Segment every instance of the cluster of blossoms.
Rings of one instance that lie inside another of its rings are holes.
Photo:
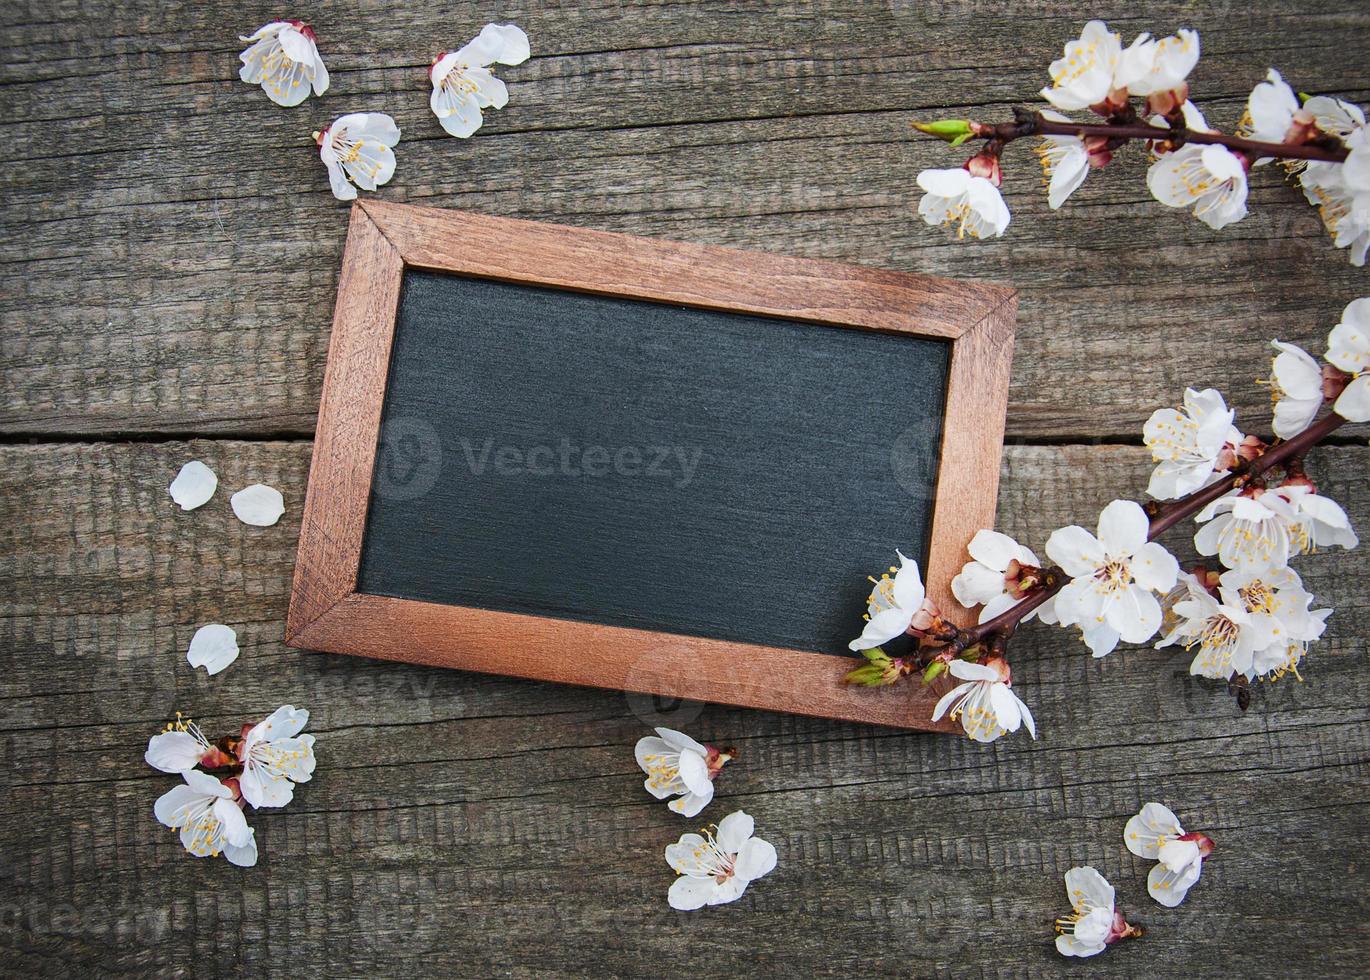
[[[700,833],[686,833],[665,849],[665,859],[678,876],[668,891],[668,904],[681,912],[732,902],[741,897],[750,883],[769,873],[778,863],[774,845],[754,836],[754,818],[740,810],[725,816],[715,828],[712,824]],[[643,787],[657,800],[675,797],[668,804],[669,809],[686,817],[695,817],[714,797],[713,783],[724,766],[735,757],[735,750],[705,745],[678,731],[658,726],[655,736],[645,736],[635,746],[635,759],[647,778]]]
[[[159,797],[153,809],[158,822],[178,832],[183,847],[195,857],[224,855],[232,864],[247,868],[256,865],[258,855],[254,832],[242,812],[249,803],[254,809],[284,807],[293,797],[295,784],[310,781],[316,766],[313,735],[299,734],[308,722],[309,712],[285,704],[260,723],[243,725],[239,735],[227,736],[212,744],[195,723],[178,712],[176,720],[149,740],[144,761],[159,771],[181,775],[185,782]]]
[[[1172,908],[1179,905],[1200,876],[1203,863],[1215,850],[1214,842],[1202,833],[1185,833],[1174,813],[1161,803],[1148,803],[1127,822],[1123,837],[1126,848],[1136,856],[1158,861],[1148,876],[1148,892],[1159,904]],[[1065,874],[1065,886],[1073,911],[1055,922],[1057,951],[1068,957],[1089,957],[1102,952],[1118,940],[1143,936],[1143,930],[1127,922],[1116,905],[1114,887],[1093,866],[1074,867]]]
[[[430,107],[443,129],[452,136],[466,138],[475,133],[483,123],[482,109],[502,108],[509,101],[506,85],[489,70],[494,64],[519,65],[531,55],[527,34],[515,25],[486,24],[478,36],[454,52],[441,51],[428,68],[432,91]],[[317,46],[317,38],[312,26],[297,20],[281,20],[268,23],[240,40],[251,43],[240,55],[240,80],[259,86],[275,104],[289,107],[302,103],[311,91],[321,97],[329,86],[329,76]],[[358,188],[373,191],[390,180],[397,164],[393,150],[401,134],[391,115],[363,112],[344,114],[327,127],[312,134],[328,172],[331,189],[338,200],[355,200]]]
[[[1198,33],[1187,29],[1160,40],[1143,33],[1124,49],[1120,36],[1098,20],[1089,22],[1049,69],[1052,84],[1040,92],[1055,110],[1015,111],[1015,122],[993,125],[966,120],[942,120],[915,126],[956,146],[972,138],[986,142],[961,168],[923,170],[916,179],[924,195],[918,211],[929,224],[954,224],[959,236],[1002,236],[1011,217],[1000,191],[1002,148],[1017,138],[1040,137],[1036,150],[1046,177],[1049,207],[1057,210],[1094,170],[1107,166],[1117,148],[1134,139],[1146,141],[1153,159],[1146,178],[1149,191],[1162,205],[1187,209],[1215,231],[1245,217],[1250,171],[1279,159],[1319,212],[1337,248],[1349,248],[1352,264],[1364,265],[1370,244],[1370,145],[1361,108],[1327,96],[1300,98],[1274,69],[1252,90],[1236,136],[1215,131],[1189,97],[1189,76],[1201,55]],[[1062,113],[1089,110],[1105,122],[1080,124]]]
[[[1095,658],[1109,655],[1120,642],[1142,644],[1160,635],[1157,648],[1180,645],[1193,652],[1190,674],[1228,682],[1245,709],[1253,680],[1296,675],[1311,643],[1321,636],[1331,609],[1319,609],[1289,561],[1322,547],[1355,548],[1359,541],[1343,508],[1319,492],[1304,468],[1305,453],[1343,423],[1370,421],[1370,297],[1351,302],[1330,334],[1324,365],[1294,345],[1275,341],[1269,382],[1274,402],[1274,442],[1243,434],[1234,425],[1235,414],[1216,390],[1186,390],[1182,408],[1156,410],[1143,427],[1143,439],[1156,464],[1149,482],[1150,504],[1115,499],[1103,509],[1094,531],[1074,525],[1053,531],[1044,546],[1048,562],[1003,533],[981,529],[968,545],[970,559],[950,583],[954,597],[968,609],[980,606],[979,625],[966,630],[946,620],[927,597],[916,563],[905,558],[873,584],[863,633],[849,645],[866,659],[845,678],[850,683],[881,687],[918,670],[926,684],[946,673],[960,682],[937,701],[933,722],[949,714],[973,740],[988,742],[1022,728],[1036,738],[1035,720],[1013,689],[1006,645],[1018,625],[1031,619],[1076,630]],[[1222,565],[1185,570],[1155,538],[1191,516],[1201,526],[1193,538],[1197,553]],[[883,646],[907,634],[915,641],[906,653],[892,656]]]

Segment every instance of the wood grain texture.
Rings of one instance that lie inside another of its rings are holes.
[[[1015,309],[1012,290],[848,266],[400,205],[356,204],[340,282],[297,569],[297,596],[287,617],[286,642],[294,647],[418,662],[914,728],[951,730],[950,720],[932,724],[930,710],[951,680],[896,700],[881,692],[835,686],[845,669],[809,644],[829,637],[802,637],[788,650],[788,633],[760,631],[692,609],[674,614],[646,605],[620,617],[588,596],[573,599],[597,611],[556,619],[530,615],[560,608],[549,595],[517,603],[501,602],[499,570],[475,571],[462,581],[476,583],[475,593],[387,588],[362,596],[363,536],[369,524],[384,528],[379,563],[407,561],[443,579],[435,562],[389,541],[429,526],[456,537],[463,525],[448,513],[400,512],[370,493],[388,385],[407,393],[416,382],[387,376],[398,324],[408,316],[400,307],[405,267],[737,314],[785,318],[737,320],[749,331],[774,331],[775,341],[802,322],[936,339],[950,345],[950,367],[938,364],[935,381],[948,422],[930,428],[911,392],[898,395],[890,419],[913,435],[914,448],[878,438],[879,486],[853,489],[855,495],[912,493],[932,514],[924,574],[929,594],[952,620],[968,621],[949,590],[974,530],[993,525]],[[648,344],[661,327],[640,311],[563,299],[567,332],[578,318],[639,333],[633,344]],[[681,319],[670,330],[700,330],[720,351],[694,351],[689,338],[664,345],[658,360],[683,356],[702,370],[724,347],[720,318]],[[577,353],[545,354],[567,374],[534,386],[571,385],[557,407],[558,416],[572,411],[574,385],[595,383],[592,362],[575,368]],[[657,570],[646,555],[638,568],[614,569],[615,581],[674,574],[679,592],[693,589],[683,557]],[[726,494],[711,503],[680,502],[674,512],[719,513],[736,505]],[[697,605],[708,604],[707,588],[740,589],[721,571],[703,575]],[[655,360],[624,367],[623,391],[642,384],[641,372],[663,370]],[[478,314],[470,292],[449,301],[459,316],[508,317],[504,310]],[[519,379],[501,385],[484,424],[492,427],[505,397],[516,397]],[[915,481],[899,478],[897,459],[936,467]],[[599,518],[631,541],[630,520],[602,512]],[[828,358],[853,356],[816,337],[802,342],[805,353],[824,344]],[[418,546],[458,551],[461,541],[431,543],[435,530],[417,536]],[[436,407],[418,416],[452,428],[452,410]],[[927,514],[914,527],[895,531],[901,542],[922,540]],[[535,373],[538,353],[531,336],[518,357]],[[845,363],[815,372],[815,386],[852,367]],[[868,422],[856,414],[852,444],[867,439]],[[896,388],[872,369],[861,380],[875,388]],[[749,425],[765,434],[765,408],[748,413]],[[764,539],[765,529],[742,525],[733,534]],[[690,403],[683,397],[657,411],[674,414]],[[549,498],[528,504],[528,515],[547,511]],[[717,390],[713,399],[721,415],[730,392]],[[680,548],[706,548],[697,531]],[[531,561],[553,561],[548,546],[530,556]],[[418,371],[406,357],[392,360],[399,370]],[[848,384],[850,397],[864,399],[864,387]],[[696,665],[692,677],[678,677],[687,662]],[[747,444],[722,432],[717,442]],[[640,486],[629,493],[639,500],[651,491]],[[516,316],[502,332],[521,330]],[[719,549],[720,564],[738,563]],[[767,379],[738,380],[755,388]],[[870,506],[872,524],[884,512]],[[758,492],[768,486],[750,473]]]
[[[1021,289],[1018,361],[1011,390],[1010,439],[1086,439],[1135,432],[1135,405],[1169,402],[1185,382],[1230,389],[1244,415],[1263,407],[1249,383],[1271,337],[1312,344],[1335,322],[1335,310],[1365,291],[1365,275],[1329,246],[1315,214],[1272,167],[1254,175],[1250,218],[1220,233],[1148,199],[1140,152],[1091,177],[1060,213],[1047,210],[1035,159],[1025,150],[1011,158],[1005,186],[1015,215],[1007,238],[988,244],[959,243],[913,216],[916,172],[960,161],[944,144],[911,138],[909,122],[932,115],[1002,116],[1014,102],[1035,102],[1047,65],[1086,14],[1050,0],[1029,0],[1011,21],[983,0],[804,3],[558,3],[501,7],[532,34],[534,58],[504,71],[512,99],[472,141],[447,139],[429,112],[425,66],[438,49],[463,42],[492,12],[476,3],[332,3],[312,14],[336,80],[326,97],[283,111],[236,78],[237,35],[280,12],[271,4],[167,1],[145,9],[76,0],[5,5],[0,65],[8,109],[0,123],[16,164],[0,173],[6,205],[0,216],[1,431],[19,435],[171,433],[310,434],[319,402],[332,294],[346,230],[345,207],[332,200],[308,132],[344,111],[391,111],[404,131],[398,175],[378,198],[1010,284]],[[1370,60],[1370,14],[1356,5],[1281,0],[1259,5],[1107,2],[1089,10],[1130,33],[1189,24],[1203,32],[1204,57],[1194,76],[1194,95],[1215,122],[1233,126],[1249,89],[1274,64],[1302,90],[1370,100],[1362,66]],[[1218,329],[1227,340],[1210,346],[1194,326]],[[1166,357],[1136,358],[1135,337]]]
[[[1370,845],[1370,685],[1364,667],[1370,619],[1360,553],[1331,552],[1302,563],[1308,585],[1337,610],[1300,683],[1262,685],[1244,717],[1219,687],[1187,676],[1184,654],[1127,647],[1098,662],[1064,632],[1032,624],[1021,635],[1014,684],[1036,712],[1042,739],[1006,739],[987,749],[954,739],[740,709],[657,703],[608,692],[290,650],[281,641],[310,443],[214,441],[0,449],[0,499],[6,503],[0,576],[5,642],[0,645],[0,841],[4,963],[27,974],[585,976],[658,976],[686,965],[697,976],[770,975],[1058,976],[1067,968],[1051,947],[1050,919],[1064,908],[1061,872],[1091,862],[1115,883],[1120,903],[1150,934],[1089,963],[1092,976],[1333,976],[1356,972],[1370,946],[1364,849]],[[151,818],[152,802],[176,782],[141,763],[144,741],[173,709],[190,710],[211,732],[226,731],[285,702],[310,707],[321,766],[287,809],[253,815],[263,859],[251,872],[189,857]],[[668,911],[663,897],[672,877],[660,850],[689,826],[643,792],[630,745],[652,724],[674,724],[742,753],[721,776],[710,820],[742,806],[779,850],[780,867],[734,906],[687,916]],[[1004,461],[1000,496],[1003,528],[1037,545],[1051,528],[1083,517],[1147,476],[1144,450],[1101,447],[1011,447]],[[1144,895],[1145,862],[1131,858],[1120,842],[1124,820],[1149,799],[1165,800],[1220,845],[1185,905],[1168,912]],[[1348,446],[1314,456],[1313,476],[1369,527],[1370,505],[1362,490],[1370,450]],[[184,666],[183,650],[195,628],[213,619],[235,625],[244,651],[238,663],[213,680]],[[286,489],[287,515],[275,529],[241,526],[227,507],[228,492],[257,479]],[[164,488],[186,458],[203,458],[221,477],[221,491],[200,511],[180,513]],[[1187,557],[1182,535],[1166,542]]]
[[[1142,417],[1192,384],[1223,387],[1253,431],[1269,418],[1261,377],[1271,336],[1318,348],[1345,303],[1368,290],[1275,167],[1253,174],[1250,217],[1219,233],[1149,200],[1138,152],[1093,175],[1060,212],[1048,211],[1030,153],[1010,158],[1005,185],[1014,220],[1002,241],[963,244],[916,220],[914,174],[960,160],[942,144],[910,138],[909,122],[931,116],[999,117],[1036,99],[1048,63],[1091,15],[1127,34],[1197,27],[1205,50],[1192,90],[1211,120],[1230,129],[1252,85],[1274,65],[1300,90],[1369,101],[1370,14],[1360,5],[1303,0],[1013,5],[977,0],[637,3],[590,0],[514,5],[342,0],[310,8],[335,85],[325,98],[285,111],[236,79],[237,36],[284,12],[265,2],[24,0],[0,6],[0,62],[7,157],[0,185],[0,459],[0,959],[5,973],[32,976],[711,976],[756,975],[1290,977],[1359,975],[1369,957],[1370,758],[1363,553],[1331,553],[1303,563],[1308,584],[1338,610],[1302,684],[1263,686],[1245,717],[1173,655],[1128,647],[1097,663],[1061,631],[1025,628],[1014,682],[1037,713],[1043,737],[980,748],[944,738],[745,710],[662,705],[599,691],[289,650],[280,641],[348,216],[332,198],[308,133],[344,111],[389,111],[404,129],[398,176],[376,198],[1017,286],[1020,308],[1008,427],[1009,449],[999,491],[1004,528],[1033,543],[1145,482],[1144,452],[1103,443],[1136,439]],[[322,767],[287,810],[254,817],[264,859],[252,873],[189,858],[151,819],[151,802],[175,782],[142,766],[144,739],[177,707],[223,732],[288,700],[312,709]],[[652,722],[741,748],[707,817],[745,806],[780,852],[780,867],[734,906],[684,917],[667,911],[662,846],[688,825],[646,797],[628,751]],[[467,39],[491,16],[527,27],[535,57],[505,71],[511,101],[470,141],[446,139],[427,109],[429,58]],[[1148,799],[1165,800],[1221,847],[1184,906],[1167,912],[1144,896],[1145,866],[1120,847],[1123,820]],[[1103,870],[1148,937],[1077,965],[1051,950],[1049,921],[1064,908],[1060,873],[1086,861]],[[1367,451],[1361,443],[1317,455],[1314,474],[1367,528]],[[216,620],[236,626],[244,656],[215,680],[187,670],[182,653],[197,625]],[[279,528],[248,529],[231,518],[226,493],[257,480],[283,488],[289,510]],[[172,509],[164,487],[192,455],[218,470],[220,495],[193,515]]]

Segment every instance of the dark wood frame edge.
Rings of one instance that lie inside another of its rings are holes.
[[[839,682],[851,662],[834,656],[704,638],[362,594],[355,591],[400,288],[406,267],[828,324],[946,339],[952,346],[940,460],[927,575],[929,594],[952,617],[963,616],[948,588],[974,530],[993,525],[1013,342],[1016,294],[1009,289],[813,260],[664,241],[541,223],[371,201],[353,206],[343,260],[286,628],[288,646],[927,730],[951,730],[951,722],[931,723],[931,705],[945,685],[874,690],[843,687]],[[548,647],[569,650],[567,657],[547,658]]]

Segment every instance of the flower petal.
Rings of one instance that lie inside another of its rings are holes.
[[[530,47],[527,35],[523,30],[512,24],[504,25],[489,23],[484,26],[478,36],[459,50],[460,60],[465,64],[483,67],[493,63],[516,65],[526,61],[530,54]]]
[[[917,607],[910,609],[891,607],[871,617],[867,622],[861,636],[849,643],[849,649],[857,651],[876,647],[906,632],[912,621],[913,616],[917,611]]]
[[[187,732],[171,731],[161,733],[150,738],[145,754],[145,761],[152,767],[166,773],[180,773],[193,768],[198,764],[205,750],[203,744]]]
[[[951,584],[952,591],[958,602],[967,608],[987,603],[1004,594],[1004,575],[1002,570],[998,571],[978,561],[965,563],[961,572],[954,577]]]
[[[187,661],[192,668],[204,667],[210,676],[218,673],[230,666],[238,658],[239,650],[236,640],[236,632],[231,628],[222,624],[209,624],[198,629],[192,638],[187,653]]]
[[[678,841],[667,846],[664,852],[666,861],[671,868],[681,874],[688,875],[706,875],[712,870],[711,866],[703,861],[702,857],[708,853],[705,840],[700,834],[686,833],[681,836]]]
[[[225,841],[223,851],[225,858],[231,863],[240,867],[252,867],[256,865],[258,858],[258,852],[255,840],[255,832],[249,827],[247,839],[241,845]]]
[[[1012,538],[1002,533],[983,528],[974,535],[967,549],[972,558],[993,570],[1001,573],[1005,572],[1012,561],[1024,561],[1024,549]]]
[[[709,904],[716,887],[713,879],[687,876],[680,876],[672,884],[668,892],[668,903],[671,908],[682,911],[696,910]]]
[[[679,775],[681,780],[690,792],[698,795],[707,793],[711,798],[713,790],[707,763],[704,756],[690,749],[685,749],[680,752],[679,763]]]
[[[679,752],[687,749],[703,756],[709,755],[707,747],[691,737],[681,732],[663,727],[654,728],[659,737],[674,751]]]
[[[1156,864],[1149,873],[1147,888],[1149,894],[1159,903],[1167,907],[1176,907],[1182,902],[1188,891],[1199,879],[1203,862],[1196,860],[1178,873],[1171,870],[1161,863]]]
[[[774,869],[777,863],[777,855],[774,846],[762,839],[753,837],[747,840],[738,853],[735,863],[735,874],[749,882],[761,878]]]
[[[669,809],[687,818],[692,818],[700,813],[712,800],[714,793],[714,786],[712,782],[708,782],[704,792],[700,793],[690,792],[671,801],[667,804]]]
[[[737,853],[745,841],[753,836],[754,830],[754,821],[752,817],[743,811],[739,810],[723,818],[719,825],[716,839],[719,847],[725,852],[731,854]]]
[[[1155,595],[1135,584],[1121,591],[1106,613],[1107,624],[1117,630],[1122,641],[1138,644],[1145,642],[1155,635],[1160,626],[1163,617],[1161,607]]]
[[[183,822],[180,818],[181,811],[186,807],[202,799],[204,795],[187,785],[180,785],[174,787],[158,798],[154,805],[154,813],[157,820],[166,827],[177,827]]]
[[[1125,558],[1136,554],[1146,542],[1149,529],[1149,521],[1140,505],[1130,500],[1114,500],[1103,509],[1098,522],[1098,538],[1108,556],[1112,558]]]
[[[1105,908],[1112,909],[1114,905],[1114,888],[1091,866],[1071,868],[1065,875],[1065,885],[1069,899],[1076,912],[1087,912],[1093,908]]]
[[[274,525],[284,513],[284,506],[282,494],[273,488],[262,484],[254,484],[232,495],[230,501],[233,511],[241,522],[254,526],[266,527]]]
[[[224,799],[231,798],[232,793],[218,778],[207,773],[197,770],[190,770],[182,774],[185,783],[199,795]]]
[[[225,841],[240,846],[246,843],[251,835],[246,819],[240,807],[230,799],[219,799],[213,805],[213,812],[221,824]]]
[[[696,879],[696,877],[682,876],[671,883],[670,891],[666,891],[666,900],[676,911],[692,911],[708,905],[718,886],[714,884],[714,879]]]
[[[196,509],[211,499],[217,487],[217,477],[211,469],[199,460],[192,460],[184,465],[169,487],[169,493],[175,503],[186,511]]]
[[[910,612],[910,618],[921,606],[926,595],[925,587],[922,581],[917,562],[906,558],[902,553],[897,551],[897,555],[900,560],[900,566],[894,577],[892,591],[895,603],[901,608]]]
[[[1149,542],[1136,552],[1130,566],[1134,579],[1142,588],[1164,593],[1174,587],[1179,573],[1178,561],[1163,546],[1156,542]]]
[[[1105,549],[1096,537],[1082,527],[1071,525],[1052,532],[1046,544],[1047,556],[1072,577],[1091,574],[1106,561]]]
[[[1351,422],[1361,422],[1370,421],[1370,371],[1353,379],[1342,392],[1334,404],[1334,411]]]

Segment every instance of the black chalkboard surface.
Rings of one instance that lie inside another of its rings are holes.
[[[895,544],[925,565],[949,366],[949,341],[841,328],[409,269],[403,276],[357,591],[850,656],[846,643],[858,633],[868,574],[889,564]]]
[[[944,683],[877,690],[844,685],[869,586],[900,550],[920,563],[928,598],[951,620],[966,622],[949,586],[977,529],[993,525],[1017,298],[1009,289],[901,272],[369,200],[354,203],[342,263],[285,634],[289,646],[700,701],[710,701],[922,729],[951,729],[953,719],[930,719]]]

